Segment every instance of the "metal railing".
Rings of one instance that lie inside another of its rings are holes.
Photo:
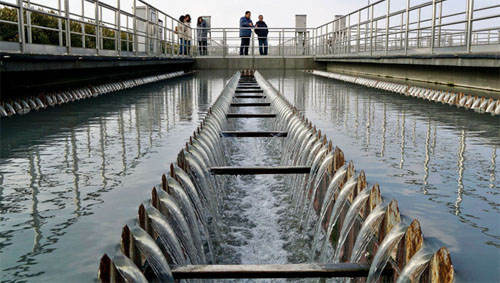
[[[180,52],[180,37],[175,28],[183,25],[167,14],[141,0],[133,0],[132,10],[122,9],[120,0],[114,5],[102,3],[97,0],[70,0],[57,0],[57,7],[51,7],[41,4],[36,0],[0,0],[0,52],[83,55],[161,57],[215,56],[220,57],[240,56],[241,40],[239,36],[240,28],[207,28],[206,48],[198,44],[196,23],[189,34],[183,36],[190,41],[186,52]],[[500,4],[485,5],[486,1],[462,0],[432,0],[412,6],[412,0],[381,0],[315,28],[269,28],[267,39],[267,56],[305,56],[328,57],[373,56],[389,55],[500,52]],[[262,50],[255,29],[251,28],[248,46],[248,56],[259,56]]]
[[[175,29],[180,25],[179,21],[142,0],[133,0],[133,6],[129,12],[121,6],[123,0],[116,0],[116,5],[111,5],[95,0],[70,0],[57,0],[57,7],[48,6],[35,0],[0,0],[0,52],[7,52],[39,54],[93,55],[114,56],[169,57],[185,57],[191,54],[179,54],[179,35]]]
[[[344,16],[340,16],[334,20],[322,25],[315,29],[313,38],[315,47],[314,54],[321,56],[373,56],[401,54],[477,53],[482,52],[500,52],[500,4],[486,6],[479,1],[469,0],[433,0],[411,6],[411,0],[380,0]],[[406,4],[402,8],[396,4]]]
[[[249,38],[248,36],[249,43],[243,46],[249,49],[247,55],[252,56],[268,55],[269,56],[312,56],[314,48],[311,44],[310,35],[314,29],[280,28],[268,28],[268,34],[265,38],[266,42],[261,42],[262,38],[260,39],[254,32],[262,28],[241,28],[248,29],[252,32]],[[200,55],[223,57],[239,56],[243,44],[240,35],[240,28],[214,28],[208,29],[206,41],[207,41],[207,46],[205,51],[202,45],[199,44],[200,38],[197,38],[197,29],[194,27],[193,54]]]

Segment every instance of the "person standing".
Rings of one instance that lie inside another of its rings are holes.
[[[251,17],[251,12],[246,10],[245,15],[245,16],[240,18],[240,30],[239,35],[241,39],[240,51],[240,55],[248,55],[248,51],[250,43],[251,33],[252,33],[251,28],[253,27],[253,23],[250,17]]]
[[[191,49],[192,30],[191,27],[191,18],[189,14],[186,14],[184,18],[184,30],[185,42],[184,55],[191,55],[190,51]]]
[[[208,42],[207,35],[208,31],[207,28],[207,24],[203,17],[199,17],[197,21],[197,38],[199,50],[199,54],[203,56],[203,55],[207,55],[207,40]]]
[[[258,37],[259,47],[259,51],[260,55],[268,55],[268,29],[267,25],[264,21],[262,15],[259,15],[258,19],[260,20],[255,24],[255,33],[256,33]]]
[[[179,42],[179,55],[183,55],[184,53],[184,43],[185,45],[184,38],[184,29],[185,31],[184,24],[184,20],[185,16],[183,15],[182,14],[179,18],[179,21],[177,26],[175,29],[175,33],[178,34]]]

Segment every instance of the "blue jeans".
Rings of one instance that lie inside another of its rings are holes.
[[[184,41],[181,37],[180,41],[179,50],[179,55],[183,55],[184,53]]]
[[[260,38],[258,39],[259,43],[259,51],[260,55],[268,55],[268,42],[267,38]]]

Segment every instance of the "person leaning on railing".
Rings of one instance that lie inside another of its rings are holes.
[[[191,47],[192,34],[191,23],[191,18],[189,14],[186,14],[184,18],[184,32],[185,40],[184,55],[191,55],[191,51],[190,53]]]
[[[263,20],[263,16],[259,14],[259,20],[255,25],[255,33],[257,34],[259,43],[259,51],[260,55],[268,55],[268,29],[267,25]]]
[[[240,51],[240,55],[248,55],[248,49],[249,49],[251,33],[252,33],[251,28],[253,27],[253,23],[251,19],[250,20],[251,15],[251,11],[245,11],[245,16],[240,18],[240,30],[239,35],[241,39]]]
[[[197,21],[197,38],[199,51],[199,55],[204,56],[202,55],[207,55],[207,35],[208,31],[207,28],[207,24],[203,17],[199,17]]]
[[[183,15],[182,14],[179,18],[179,21],[177,26],[175,29],[175,33],[178,34],[179,42],[179,55],[183,55],[184,53],[184,47],[185,41],[184,43],[185,35],[184,20],[185,16]]]

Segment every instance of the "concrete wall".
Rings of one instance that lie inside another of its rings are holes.
[[[248,56],[250,57],[229,57],[223,58],[217,57],[198,57],[195,61],[194,68],[198,70],[230,69],[240,70],[243,69],[257,69],[255,70],[264,69],[317,69],[322,68],[323,64],[314,61],[314,57],[286,57],[276,56],[254,57]]]
[[[129,79],[183,70],[192,70],[194,60],[186,58],[152,58],[130,57],[82,56],[48,55],[10,54],[0,54],[0,100],[7,100],[34,95],[44,92],[49,92],[81,86],[85,86],[103,82],[109,82],[117,80]]]
[[[474,67],[452,66],[405,64],[375,63],[366,63],[353,60],[352,62],[343,61],[327,62],[327,70],[331,72],[343,73],[355,76],[366,77],[381,80],[396,82],[437,89],[441,89],[447,91],[462,92],[467,94],[480,95],[489,97],[500,98],[500,68],[496,67]]]

